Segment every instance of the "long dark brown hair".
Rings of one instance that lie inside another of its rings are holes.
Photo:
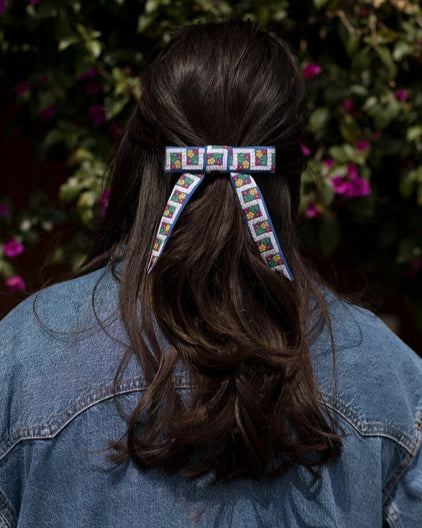
[[[113,164],[110,202],[97,244],[83,272],[89,271],[123,255],[124,262],[120,287],[120,312],[130,340],[127,355],[135,354],[141,365],[147,386],[134,413],[128,417],[127,437],[113,444],[116,460],[129,457],[142,469],[155,467],[167,472],[181,471],[190,478],[210,473],[217,479],[228,480],[243,476],[279,475],[297,463],[315,473],[315,466],[339,457],[341,445],[334,423],[321,404],[310,361],[311,328],[329,322],[327,308],[316,276],[300,256],[296,233],[296,221],[304,160],[300,145],[304,88],[291,52],[282,41],[251,24],[237,21],[191,26],[181,30],[153,62],[145,75],[141,98],[127,126]],[[277,154],[276,175],[256,174],[256,180],[261,189],[287,261],[295,278],[293,282],[268,267],[262,260],[248,232],[226,174],[209,174],[184,210],[155,269],[148,276],[147,268],[157,228],[166,202],[177,177],[163,174],[164,146],[208,145],[275,145]],[[189,396],[182,399],[174,372],[181,363],[189,380]],[[166,351],[162,338],[171,346]]]

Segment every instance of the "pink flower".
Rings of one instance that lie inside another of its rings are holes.
[[[11,238],[10,240],[3,245],[4,254],[9,258],[14,258],[20,254],[24,252],[24,246],[17,240],[15,238]]]
[[[22,277],[18,276],[13,276],[13,277],[6,279],[5,282],[6,286],[9,288],[9,292],[12,294],[23,290],[27,287]]]
[[[355,179],[348,182],[348,190],[347,188],[346,196],[350,198],[357,197],[362,197],[371,194],[371,187],[367,181],[360,177],[356,177]]]
[[[94,105],[90,107],[90,113],[94,126],[100,126],[105,120],[105,110],[103,106],[99,105]]]
[[[0,15],[1,15],[5,12],[7,7],[6,2],[5,0],[0,0]]]
[[[6,215],[8,213],[9,209],[9,205],[7,203],[1,202],[0,203],[0,217]]]
[[[317,207],[315,202],[313,201],[311,202],[310,202],[305,212],[306,216],[307,216],[310,218],[317,218],[321,217],[321,214]]]
[[[399,101],[403,102],[407,100],[409,96],[409,94],[407,90],[403,88],[404,89],[398,89],[393,92],[396,99]]]
[[[356,109],[355,107],[355,103],[350,99],[345,99],[343,103],[343,111],[346,113],[350,114],[354,114]]]
[[[38,4],[41,0],[30,0],[30,2],[33,6],[34,5]]]
[[[336,176],[330,180],[332,186],[335,193],[340,195],[345,194],[347,193],[348,187],[347,183],[342,176]]]
[[[325,160],[324,163],[327,168],[330,169],[332,168],[335,162],[334,159],[330,158],[329,158]]]
[[[347,198],[351,198],[367,196],[371,193],[371,188],[368,182],[362,178],[358,176],[355,171],[356,167],[354,165],[350,165],[348,171],[350,179],[346,179],[340,176],[335,177],[330,181],[336,194],[342,195]]]
[[[313,62],[303,67],[302,72],[305,79],[311,79],[315,77],[320,74],[322,70],[320,66],[316,63]]]
[[[95,81],[91,80],[85,84],[85,91],[87,95],[93,95],[97,94],[100,90],[99,86]]]
[[[87,70],[78,75],[76,80],[81,81],[94,78],[96,76],[97,72],[97,68],[96,67],[92,67]]]
[[[352,164],[349,164],[347,168],[347,175],[350,180],[355,180],[358,176],[357,168],[356,165]]]
[[[110,194],[110,189],[106,188],[103,192],[100,198],[99,205],[100,203],[100,213],[103,218],[105,216],[108,205]]]
[[[19,83],[16,87],[17,98],[18,96],[19,98],[23,97],[31,92],[31,89],[29,84],[27,81],[23,81],[25,82]]]
[[[115,139],[116,139],[121,136],[121,135],[123,131],[121,127],[116,123],[111,123],[110,127],[109,128],[109,134]]]
[[[311,154],[311,152],[308,147],[307,147],[301,143],[300,144],[300,145],[302,152],[304,155],[305,156],[310,156]]]
[[[57,105],[58,104],[54,103],[53,104],[39,111],[38,113],[41,119],[45,121],[46,120],[50,119],[56,113],[57,109]]]
[[[356,149],[358,153],[362,153],[363,152],[369,148],[369,142],[366,140],[360,140],[356,142]]]
[[[416,258],[412,260],[408,269],[406,270],[405,275],[409,278],[414,278],[422,269],[422,258],[420,257],[416,257]]]

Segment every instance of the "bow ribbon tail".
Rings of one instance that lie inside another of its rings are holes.
[[[147,273],[151,272],[163,251],[173,229],[182,211],[194,193],[197,188],[203,180],[204,174],[199,174],[183,173],[177,181],[172,191],[163,213],[153,246],[153,250],[150,259]]]
[[[261,192],[257,184],[250,174],[230,172],[230,180],[240,205],[243,215],[252,238],[255,243],[262,258],[267,265],[274,270],[281,271],[289,280],[294,281],[293,276],[288,266],[283,253]]]

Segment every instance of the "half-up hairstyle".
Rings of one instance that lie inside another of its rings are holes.
[[[304,88],[293,57],[285,43],[249,23],[235,21],[191,26],[181,30],[154,61],[145,75],[142,96],[127,126],[114,163],[109,206],[97,245],[84,271],[95,268],[122,254],[124,259],[120,288],[120,312],[130,340],[127,355],[134,354],[140,362],[147,387],[129,420],[126,438],[113,444],[115,461],[130,457],[141,469],[156,468],[166,472],[182,471],[188,477],[194,478],[210,473],[220,481],[245,476],[259,477],[279,475],[299,463],[315,474],[315,466],[337,458],[342,444],[329,415],[322,406],[311,367],[309,328],[319,320],[329,324],[326,306],[315,276],[300,256],[296,234],[296,221],[304,160],[300,145]],[[165,146],[226,145],[236,146],[271,145],[276,146],[276,174],[253,174],[263,195],[287,261],[294,277],[293,282],[264,264],[250,236],[226,173],[207,173],[203,183],[183,211],[165,249],[151,274],[146,272],[161,215],[178,175],[163,174]],[[182,363],[190,381],[189,397],[182,400],[173,371]],[[162,335],[171,346],[164,350]]]

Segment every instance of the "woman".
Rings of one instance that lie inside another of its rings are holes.
[[[417,527],[422,521],[422,463],[421,454],[422,362],[370,312],[344,302],[331,293],[301,256],[295,232],[303,158],[300,146],[303,88],[295,63],[285,44],[248,23],[230,22],[183,28],[153,62],[144,79],[143,94],[128,124],[114,163],[109,207],[93,252],[77,278],[46,289],[21,304],[1,323],[0,517],[6,527],[113,527],[117,526],[292,527]]]

